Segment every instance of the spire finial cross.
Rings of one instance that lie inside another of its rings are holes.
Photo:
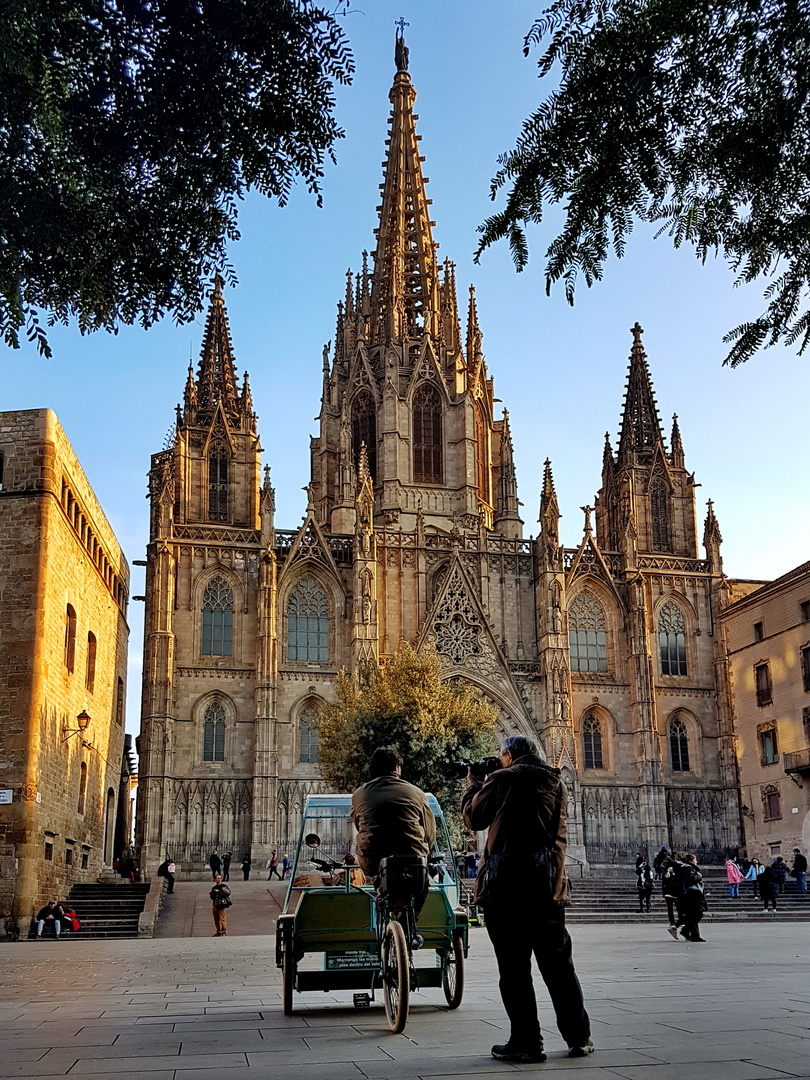
[[[404,38],[404,30],[405,26],[409,26],[411,24],[405,20],[403,15],[399,20],[395,20],[395,24],[399,29],[399,36]]]

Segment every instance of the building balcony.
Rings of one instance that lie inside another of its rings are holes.
[[[789,775],[796,773],[806,773],[810,774],[810,746],[800,750],[783,754],[784,772]]]

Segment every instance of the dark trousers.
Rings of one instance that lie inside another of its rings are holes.
[[[648,888],[650,889],[638,890],[639,902],[639,912],[650,912],[651,908],[651,903],[652,887]]]
[[[531,1046],[542,1040],[532,977],[532,954],[536,960],[552,1001],[560,1033],[569,1046],[584,1045],[590,1036],[590,1022],[584,1006],[582,990],[573,965],[571,939],[566,929],[563,906],[549,901],[528,914],[524,906],[513,904],[495,904],[490,902],[483,905],[487,930],[495,951],[499,972],[501,997],[511,1025],[510,1042],[518,1046]]]
[[[664,898],[667,908],[668,917],[670,925],[676,925],[677,920],[675,910],[675,898],[665,895]]]
[[[175,875],[167,873],[166,877],[168,885],[167,889],[167,893],[173,893],[174,889],[175,879]]]

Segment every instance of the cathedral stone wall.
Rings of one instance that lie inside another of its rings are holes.
[[[115,537],[55,415],[49,409],[0,414],[0,454],[3,460],[3,480],[0,492],[0,726],[0,788],[13,792],[11,805],[0,805],[0,857],[6,860],[0,892],[1,914],[13,914],[24,922],[48,896],[65,896],[74,881],[92,881],[112,861],[124,741],[124,710],[128,629],[125,618],[129,570]],[[78,714],[90,717],[85,731],[79,730]]]

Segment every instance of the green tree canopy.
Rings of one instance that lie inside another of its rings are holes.
[[[405,642],[384,666],[368,663],[352,676],[342,671],[338,678],[335,702],[324,707],[319,719],[319,764],[325,780],[337,791],[350,792],[369,779],[369,760],[376,747],[393,745],[403,757],[403,778],[436,795],[449,822],[459,828],[459,804],[463,781],[453,775],[450,762],[476,760],[492,753],[497,742],[495,727],[497,712],[469,683],[444,680],[440,661],[434,650],[420,656]]]
[[[536,22],[525,40],[525,52],[543,41],[540,75],[560,71],[561,84],[525,122],[514,149],[499,159],[500,169],[492,182],[492,197],[508,186],[506,207],[485,221],[478,253],[498,239],[507,237],[518,270],[528,262],[526,223],[540,223],[548,205],[564,202],[564,227],[547,248],[546,288],[563,278],[567,300],[572,303],[580,274],[590,287],[601,275],[610,250],[620,257],[636,221],[656,223],[678,246],[690,243],[701,261],[714,251],[725,257],[739,283],[767,279],[765,311],[725,335],[731,346],[726,362],[734,366],[748,359],[763,345],[799,343],[800,353],[810,342],[810,312],[807,304],[810,267],[810,9],[807,4],[781,0],[556,0]]]
[[[309,0],[2,0],[0,14],[0,328],[8,345],[17,346],[21,328],[49,354],[37,311],[47,313],[49,324],[75,317],[82,332],[138,321],[146,327],[167,312],[181,322],[191,319],[202,304],[204,286],[217,268],[227,268],[226,242],[237,237],[237,206],[251,187],[284,203],[297,176],[319,200],[324,163],[342,133],[334,118],[334,83],[350,81],[354,65],[342,31],[331,13]]]

